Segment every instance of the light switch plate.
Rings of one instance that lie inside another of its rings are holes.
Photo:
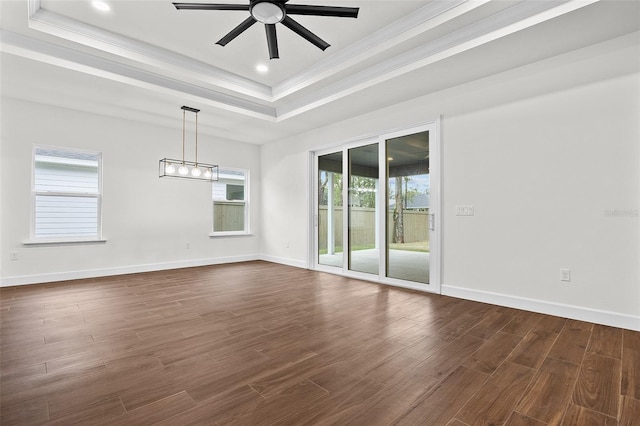
[[[474,216],[474,206],[472,205],[457,205],[456,208],[456,216]]]

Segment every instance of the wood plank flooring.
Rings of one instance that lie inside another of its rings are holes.
[[[640,333],[447,297],[425,294],[264,262],[244,263],[0,289],[0,425],[229,425],[513,425],[640,425]]]

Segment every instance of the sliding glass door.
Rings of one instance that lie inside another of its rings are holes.
[[[317,162],[318,171],[317,192],[318,196],[317,201],[318,205],[317,214],[318,221],[317,238],[317,260],[318,264],[343,268],[343,189],[342,180],[343,156],[341,151],[319,156]]]
[[[418,133],[386,140],[387,176],[387,196],[386,223],[387,233],[386,256],[386,277],[429,284],[429,240],[430,183],[429,162],[429,132]]]
[[[349,173],[348,204],[348,226],[349,270],[377,275],[379,271],[379,242],[378,209],[379,187],[379,172],[378,151],[379,147],[377,143],[348,149]]]
[[[352,144],[332,151],[316,153],[314,157],[315,170],[314,177],[316,191],[314,205],[314,268],[395,285],[439,291],[439,237],[438,214],[439,202],[437,163],[438,152],[436,123],[380,137],[360,144]]]

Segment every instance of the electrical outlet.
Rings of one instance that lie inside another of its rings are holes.
[[[14,261],[19,260],[19,255],[18,251],[14,251],[16,250],[10,252],[10,260]]]
[[[457,205],[455,210],[456,216],[474,216],[474,206],[472,205]]]
[[[571,282],[571,270],[569,269],[560,269],[560,280],[564,282]]]

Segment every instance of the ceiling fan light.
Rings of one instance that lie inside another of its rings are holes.
[[[251,8],[250,12],[254,19],[255,19],[259,22],[266,24],[275,24],[280,22],[284,19],[285,15],[284,9],[278,4],[267,1],[263,1],[254,4]]]

